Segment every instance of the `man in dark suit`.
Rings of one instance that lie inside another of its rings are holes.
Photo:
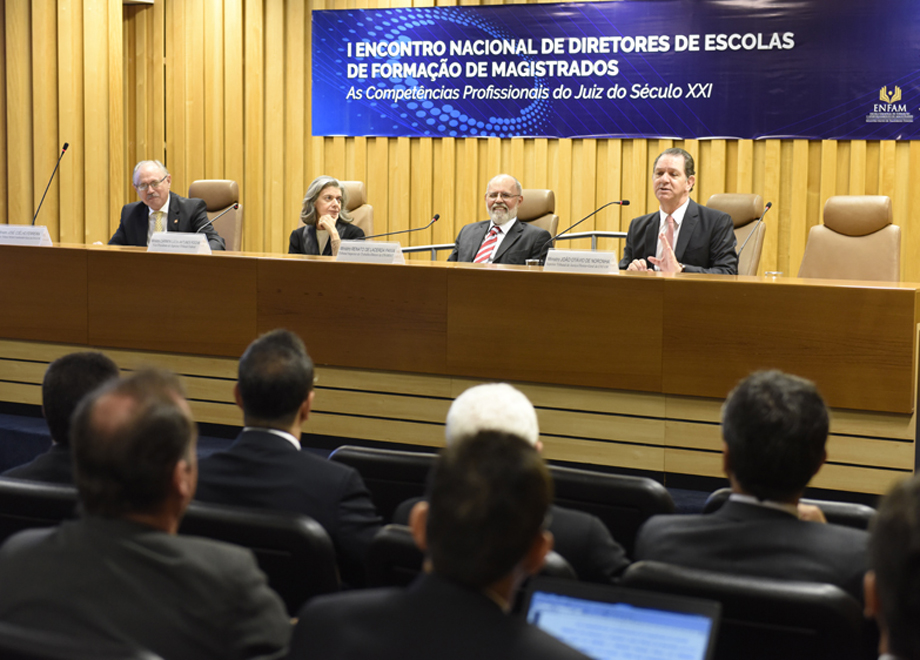
[[[630,224],[623,256],[619,264],[620,270],[639,271],[654,269],[670,273],[688,272],[726,274],[737,274],[738,259],[732,219],[729,215],[700,205],[689,198],[695,183],[693,156],[681,148],[664,150],[656,159],[653,172],[653,188],[660,205],[660,211],[636,218]]]
[[[225,243],[213,226],[208,223],[206,206],[203,200],[185,198],[170,192],[171,176],[160,161],[141,161],[136,165],[133,175],[133,184],[141,201],[125,205],[122,209],[120,225],[109,241],[109,245],[129,245],[146,247],[154,232],[165,231],[197,233],[200,229],[206,234],[211,250],[225,250]]]
[[[492,383],[469,388],[456,398],[447,414],[445,432],[447,445],[452,446],[486,430],[512,434],[525,439],[542,453],[537,416],[532,404],[523,393],[505,383]],[[614,582],[630,563],[622,546],[614,540],[606,526],[596,516],[577,510],[551,505],[549,528],[555,539],[554,550],[570,563],[580,580],[608,584]],[[407,524],[411,509],[418,500],[409,500],[400,505],[394,515],[394,523]]]
[[[48,425],[52,441],[51,448],[28,463],[7,470],[1,476],[72,485],[74,481],[70,445],[70,419],[79,402],[88,394],[106,382],[117,378],[119,373],[117,365],[104,354],[96,352],[80,352],[66,355],[52,362],[45,373],[42,385],[42,411]]]
[[[20,626],[92,641],[104,640],[148,650],[171,660],[281,657],[285,653],[291,630],[283,602],[268,586],[250,551],[228,544],[176,534],[182,516],[193,495],[196,481],[196,426],[174,375],[144,370],[97,390],[81,403],[74,415],[72,434],[76,482],[85,517],[50,529],[27,530],[10,538],[0,551],[0,620]]]
[[[300,440],[302,426],[309,416],[313,399],[313,365],[300,338],[287,330],[275,330],[259,337],[245,351],[239,362],[238,379],[234,392],[237,404],[243,410],[244,430],[228,449],[201,460],[197,498],[203,501],[251,507],[301,512],[313,518],[327,531],[334,544],[343,581],[352,586],[363,585],[366,551],[381,522],[362,479],[354,469],[321,458],[301,449]]]
[[[550,245],[551,235],[546,231],[517,219],[517,209],[523,201],[522,186],[513,176],[501,174],[492,179],[488,184],[485,200],[490,219],[464,226],[460,232],[448,261],[513,264],[524,265],[527,259],[545,260]]]
[[[426,554],[425,571],[408,589],[364,590],[313,599],[301,610],[291,647],[291,658],[403,660],[500,660],[585,660],[583,656],[520,618],[508,616],[513,594],[524,578],[538,571],[553,544],[551,534],[542,529],[552,497],[552,482],[543,460],[530,444],[515,435],[487,432],[448,447],[440,453],[432,473],[425,502],[418,503],[412,511],[411,526],[416,545]]]
[[[729,502],[712,514],[654,516],[639,531],[634,559],[660,561],[696,568],[764,577],[831,583],[837,585],[861,600],[868,534],[864,531],[826,523],[819,509],[800,504],[798,500],[827,457],[825,447],[829,425],[827,408],[813,383],[776,371],[757,372],[742,381],[729,395],[722,412],[723,468],[733,488]]]

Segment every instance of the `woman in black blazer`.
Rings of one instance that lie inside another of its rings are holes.
[[[305,194],[301,216],[304,226],[294,230],[290,236],[289,253],[333,256],[337,254],[341,240],[353,240],[364,236],[364,231],[354,225],[345,208],[347,200],[346,191],[339,181],[332,177],[323,175],[316,178],[309,186]]]

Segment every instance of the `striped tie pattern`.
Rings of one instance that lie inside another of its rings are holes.
[[[501,230],[498,226],[493,226],[487,235],[475,257],[474,263],[488,263],[490,260],[495,249],[497,241],[497,237]]]

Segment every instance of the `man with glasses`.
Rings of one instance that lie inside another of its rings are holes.
[[[164,231],[197,233],[201,229],[206,236],[212,250],[225,250],[225,243],[213,226],[209,224],[204,200],[185,198],[170,192],[171,176],[161,161],[140,161],[133,171],[133,185],[141,201],[125,205],[122,210],[120,225],[110,240],[109,245],[120,245],[147,246],[154,233]]]
[[[523,201],[522,186],[514,177],[501,173],[489,182],[485,197],[486,207],[491,219],[464,226],[461,230],[448,261],[513,264],[524,265],[527,259],[545,260],[550,244],[551,236],[547,231],[517,220],[517,209]]]

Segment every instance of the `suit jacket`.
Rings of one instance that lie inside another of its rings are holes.
[[[862,602],[862,578],[867,569],[867,532],[837,525],[802,521],[785,512],[742,502],[729,501],[712,514],[654,516],[645,523],[638,533],[635,560],[653,560],[702,569],[763,577],[829,583],[839,586]]]
[[[678,261],[683,264],[685,272],[728,274],[736,275],[738,271],[738,259],[732,219],[728,214],[699,205],[691,199],[680,228],[675,253]],[[644,259],[651,265],[647,258],[656,256],[658,243],[660,216],[658,211],[633,219],[627,233],[626,246],[618,267],[624,271],[633,259]]]
[[[608,584],[614,583],[630,563],[622,546],[613,539],[608,529],[599,518],[585,512],[553,505],[550,509],[550,523],[548,529],[554,536],[554,550],[570,564],[580,580],[590,582]],[[407,525],[412,507],[425,498],[412,498],[400,504],[394,513],[393,523]]]
[[[286,649],[291,630],[283,602],[268,586],[250,551],[211,540],[172,535],[129,521],[91,517],[61,524],[58,528],[25,531],[11,538],[0,550],[0,621],[90,640],[107,640],[147,649],[172,660],[280,657]]]
[[[290,235],[289,248],[289,253],[294,254],[319,255],[319,247],[315,225],[305,225],[294,230]],[[351,223],[345,222],[339,219],[336,223],[336,229],[342,240],[354,240],[365,236],[363,230]],[[323,252],[323,256],[332,256],[331,241],[328,241]]]
[[[205,201],[198,199],[189,199],[170,192],[168,214],[166,220],[166,231],[173,231],[195,233],[208,222]],[[127,204],[122,208],[120,225],[109,241],[109,245],[129,245],[147,247],[149,208],[142,201]],[[203,230],[212,250],[225,250],[225,243],[213,226],[209,225]]]
[[[521,619],[504,614],[497,604],[481,593],[455,584],[434,575],[421,575],[408,589],[380,589],[356,591],[315,598],[301,610],[294,634],[289,658],[299,660],[311,658],[327,660],[432,660],[586,660],[585,656]]]
[[[298,451],[287,439],[259,430],[247,430],[242,433],[228,449],[213,454],[199,462],[199,474],[196,498],[202,501],[240,506],[300,512],[316,520],[328,533],[335,547],[338,563],[343,581],[353,586],[364,584],[364,567],[367,549],[382,524],[359,473],[352,468],[320,458],[307,451]]]
[[[492,263],[524,265],[527,259],[539,259],[545,261],[550,245],[551,235],[546,231],[518,219],[511,228],[499,247]],[[447,261],[472,262],[476,255],[489,229],[491,221],[486,220],[464,226],[457,237],[454,248]]]
[[[70,448],[59,444],[53,444],[48,451],[37,456],[30,462],[10,469],[4,472],[0,476],[21,479],[70,485],[74,485],[73,468]]]

